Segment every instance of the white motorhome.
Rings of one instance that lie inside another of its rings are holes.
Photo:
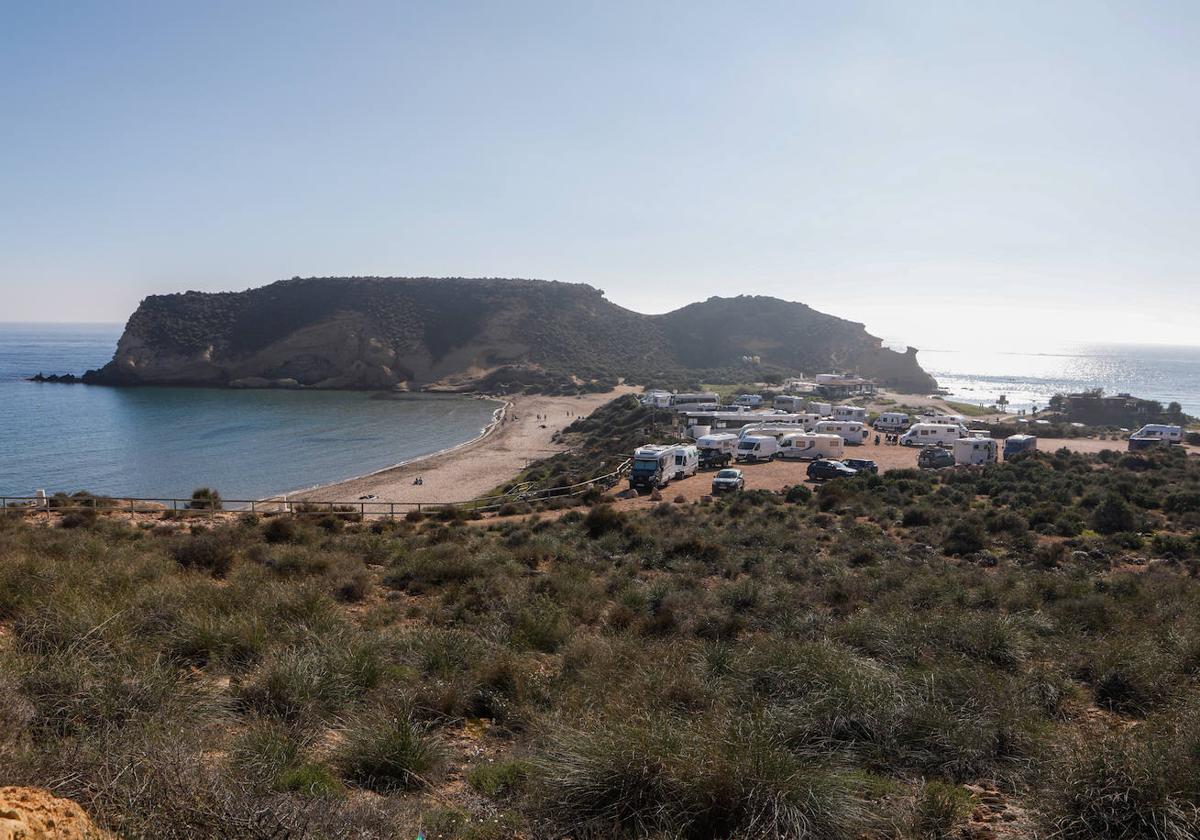
[[[845,442],[841,436],[834,434],[794,433],[785,435],[779,440],[778,458],[794,460],[813,460],[821,458],[840,459],[844,453]]]
[[[840,436],[848,445],[861,445],[869,436],[869,431],[862,422],[856,421],[827,420],[816,423],[813,431],[819,434],[834,434]]]
[[[961,425],[950,425],[939,423],[932,423],[920,422],[912,425],[899,439],[900,445],[911,446],[953,445],[954,441],[967,436],[967,430]]]
[[[833,409],[832,403],[812,401],[808,401],[807,406],[807,411],[818,414],[822,417],[831,417]]]
[[[773,409],[789,412],[805,412],[807,401],[804,397],[793,395],[779,395],[774,398],[773,405]]]
[[[778,436],[785,434],[811,431],[820,420],[814,415],[778,415],[778,416],[747,424],[740,430],[739,435],[743,437],[752,434],[760,434]]]
[[[902,431],[909,426],[910,418],[907,413],[899,412],[882,412],[874,423],[874,428],[881,431],[894,432]]]
[[[713,392],[698,392],[696,393],[680,393],[672,395],[670,404],[673,409],[680,412],[687,411],[698,411],[706,408],[714,409],[720,405],[720,396]]]
[[[953,445],[955,462],[958,465],[976,465],[994,463],[997,459],[997,441],[991,438],[969,437],[955,440]]]
[[[644,393],[641,398],[641,405],[657,408],[670,408],[672,395],[670,392],[659,390],[652,390]]]
[[[919,415],[916,419],[915,423],[926,424],[944,425],[957,426],[965,426],[965,418],[961,415]]]
[[[835,420],[839,420],[856,421],[865,423],[867,419],[868,413],[866,409],[861,407],[849,405],[837,405],[833,407],[832,415]]]
[[[1136,431],[1130,437],[1142,440],[1149,439],[1156,439],[1166,443],[1175,444],[1181,444],[1184,439],[1183,429],[1180,425],[1147,424]]]
[[[670,453],[672,461],[668,466],[668,471],[672,480],[679,480],[696,474],[699,468],[699,452],[696,445],[687,444],[674,446]]]
[[[778,441],[775,437],[767,435],[746,435],[739,440],[736,458],[738,462],[750,462],[769,461],[775,456],[778,450]]]
[[[674,469],[673,446],[665,445],[645,445],[635,450],[629,478],[630,488],[635,489],[653,490],[667,485]]]
[[[736,397],[733,404],[740,406],[745,406],[751,408],[757,408],[761,407],[763,401],[761,396],[757,394],[741,394]]]
[[[696,446],[699,452],[701,466],[707,468],[727,465],[735,456],[739,439],[738,435],[731,433],[717,433],[705,435],[697,439]]]

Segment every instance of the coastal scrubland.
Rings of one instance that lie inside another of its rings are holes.
[[[46,528],[12,515],[0,518],[0,784],[42,785],[85,806],[101,825],[129,837],[390,837],[423,830],[428,838],[930,838],[968,836],[1093,838],[1194,836],[1200,829],[1200,536],[1200,465],[1177,449],[1145,454],[1035,453],[1002,465],[933,474],[902,470],[781,493],[751,492],[716,501],[623,512],[602,501],[560,515],[463,522],[454,511],[404,522],[360,522],[354,514],[208,521],[203,511],[132,527],[91,509]]]

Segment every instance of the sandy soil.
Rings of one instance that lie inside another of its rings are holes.
[[[611,392],[570,397],[520,395],[512,398],[500,421],[482,438],[448,452],[362,477],[295,494],[291,498],[319,501],[357,502],[366,495],[390,502],[410,502],[433,503],[466,501],[485,494],[516,475],[532,461],[563,451],[566,447],[552,442],[552,436],[579,417],[587,416],[600,406],[626,393],[634,393],[640,389],[621,385]],[[418,476],[423,484],[412,484]]]
[[[736,465],[742,470],[746,480],[746,488],[779,491],[786,487],[799,483],[816,486],[805,477],[809,461],[777,460],[759,464]],[[920,448],[891,445],[875,445],[873,440],[859,446],[846,446],[844,457],[870,459],[877,463],[881,473],[896,469],[915,468]],[[1094,453],[1107,449],[1127,451],[1127,440],[1075,439],[1040,439],[1039,443],[1042,450],[1052,452],[1062,448],[1081,453]],[[663,499],[670,501],[681,495],[689,502],[698,500],[709,493],[713,474],[710,470],[670,484],[662,492]],[[644,496],[637,499],[619,500],[616,505],[625,508],[651,507],[654,503]],[[1193,455],[1200,455],[1200,448],[1188,446],[1187,450]]]
[[[0,840],[115,840],[115,836],[98,828],[76,802],[53,796],[50,792],[40,788],[2,787],[0,791]]]

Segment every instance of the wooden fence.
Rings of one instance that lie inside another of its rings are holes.
[[[450,508],[471,512],[493,512],[510,503],[541,501],[579,496],[593,489],[607,489],[617,484],[630,468],[632,459],[625,458],[612,472],[568,486],[538,489],[526,484],[519,485],[508,493],[457,502],[406,502],[365,499],[349,501],[319,501],[282,497],[253,500],[221,499],[222,510],[267,514],[318,515],[323,516],[332,513],[355,513],[363,517],[394,518],[413,511],[431,513]],[[169,511],[215,516],[218,510],[206,507],[204,500],[173,498],[142,498],[87,496],[0,496],[0,510],[28,513],[47,512],[67,513],[93,510],[110,513],[162,513]]]

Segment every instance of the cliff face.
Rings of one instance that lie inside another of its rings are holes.
[[[904,389],[926,391],[936,386],[916,362],[914,350],[905,355],[888,351],[860,325],[819,313],[804,305],[761,297],[715,298],[660,316],[642,315],[617,306],[587,285],[528,280],[403,278],[298,278],[239,293],[189,293],[148,297],[129,320],[111,363],[84,376],[88,383],[121,385],[190,384],[242,387],[372,388],[501,386],[506,378],[570,381],[622,377],[636,381],[743,365],[743,357],[755,356],[770,370],[814,372],[829,369],[855,371]]]

